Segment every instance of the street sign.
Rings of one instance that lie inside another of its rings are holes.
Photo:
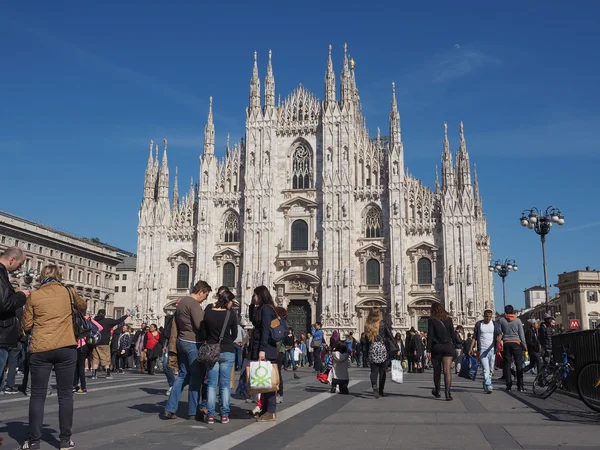
[[[579,329],[579,320],[577,319],[571,319],[569,320],[570,324],[570,329]]]

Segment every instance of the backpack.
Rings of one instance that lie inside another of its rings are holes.
[[[385,362],[388,358],[388,351],[385,344],[378,335],[376,339],[369,347],[368,357],[369,361],[373,363],[378,364]]]
[[[281,342],[287,336],[288,332],[288,328],[286,320],[280,317],[277,313],[273,307],[273,310],[277,316],[277,318],[272,320],[270,324],[270,337],[272,341],[277,342]]]
[[[86,338],[86,343],[93,346],[97,345],[101,338],[101,334],[98,328],[91,319],[87,320],[90,330],[90,332]]]

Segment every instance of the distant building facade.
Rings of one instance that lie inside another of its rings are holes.
[[[563,273],[558,275],[558,283],[554,286],[559,287],[561,308],[565,328],[569,327],[570,320],[575,319],[579,320],[580,330],[595,329],[600,323],[600,272],[586,267],[586,269]]]
[[[75,287],[88,304],[88,313],[94,314],[100,309],[106,309],[108,317],[114,314],[114,296],[116,267],[130,253],[91,239],[80,238],[0,211],[0,252],[11,246],[21,247],[26,256],[26,261],[19,273],[14,273],[8,276],[15,287],[32,289],[39,285],[39,275],[42,268],[49,264],[56,264],[62,272],[64,285]]]
[[[546,299],[545,288],[541,286],[534,286],[529,288],[524,291],[525,297],[525,308],[528,309],[533,308],[545,302]]]
[[[136,308],[135,300],[137,283],[136,270],[136,256],[127,256],[116,267],[114,290],[114,313],[115,317],[119,317],[123,315],[128,311],[134,312],[128,322],[138,326],[144,319]]]

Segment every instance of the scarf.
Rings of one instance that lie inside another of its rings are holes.
[[[41,282],[40,286],[42,286],[48,283],[55,282],[59,282],[59,280],[53,277],[48,277],[44,279]]]

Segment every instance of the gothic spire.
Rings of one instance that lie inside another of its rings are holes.
[[[226,158],[229,158],[230,152],[230,133],[227,134],[226,151]]]
[[[215,130],[213,121],[212,100],[213,102],[212,95],[209,99],[209,110],[208,114],[207,123],[205,127],[204,140],[204,155],[214,155],[215,134]]]
[[[442,176],[443,186],[445,190],[454,185],[453,166],[453,161],[448,138],[448,129],[447,124],[448,123],[444,122],[444,139],[443,143],[442,166]]]
[[[326,86],[325,87],[325,104],[326,108],[332,105],[336,100],[336,94],[335,75],[333,67],[332,56],[332,46],[329,45],[328,65],[325,79]]]
[[[483,213],[482,212],[482,200],[480,195],[476,165],[474,164],[474,188],[475,210],[475,215],[478,216]]]
[[[158,188],[158,198],[166,198],[168,202],[169,177],[168,163],[167,152],[167,147],[168,145],[166,137],[163,142],[164,142],[164,148],[161,166],[160,169]]]
[[[254,59],[253,74],[251,79],[250,88],[250,110],[255,110],[260,109],[260,82],[258,70],[257,56],[257,52],[255,50],[254,55]]]
[[[467,150],[466,143],[464,135],[464,126],[461,120],[459,130],[460,137],[459,150],[456,160],[456,170],[457,182],[460,187],[465,187],[471,185],[470,161],[469,156]]]
[[[173,194],[172,207],[175,212],[178,208],[179,203],[178,182],[178,168],[176,165],[174,183]]]
[[[400,118],[397,105],[396,92],[395,88],[395,84],[396,83],[392,82],[392,97],[390,117],[390,135],[391,145],[392,149],[397,145],[401,143],[401,135]]]
[[[344,47],[344,55],[342,71],[341,77],[340,98],[342,108],[347,102],[348,104],[351,100],[353,95],[351,84],[351,76],[348,65],[349,64],[347,52],[347,45],[345,42]]]
[[[150,148],[148,161],[146,170],[145,174],[144,187],[144,198],[152,198],[154,193],[154,171],[153,148],[154,144],[152,140],[150,142]]]
[[[272,52],[273,51],[269,50],[269,57],[267,71],[267,75],[265,79],[265,106],[266,108],[275,106],[275,82],[273,73],[272,62]]]
[[[440,192],[440,188],[439,177],[438,165],[436,165],[435,172],[435,192]]]

